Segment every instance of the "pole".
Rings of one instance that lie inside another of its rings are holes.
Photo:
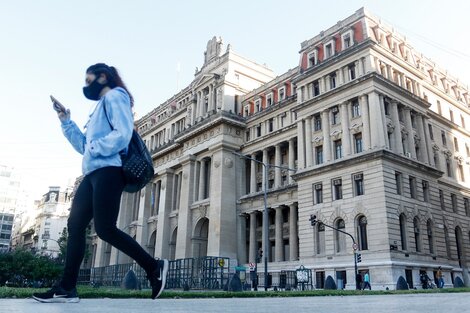
[[[270,166],[263,163],[264,169],[264,200],[263,223],[263,233],[265,234],[263,242],[264,250],[264,283],[265,291],[269,290],[268,289],[268,262],[269,258],[270,250],[268,247],[269,239],[268,216],[267,207],[267,191],[268,185],[267,187],[268,166]]]

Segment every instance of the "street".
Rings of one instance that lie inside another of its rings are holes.
[[[438,312],[470,312],[470,298],[468,293],[446,293],[435,294],[349,296],[296,297],[264,298],[236,298],[214,299],[162,299],[153,301],[149,299],[83,299],[77,304],[49,304],[39,303],[32,299],[0,299],[0,312],[19,313],[80,313],[84,312],[91,313],[123,312],[127,313],[158,312],[216,312],[220,313],[239,312],[267,312],[271,313],[282,312],[293,312],[297,313],[304,312],[352,313],[373,312],[388,313],[421,312],[431,313]]]

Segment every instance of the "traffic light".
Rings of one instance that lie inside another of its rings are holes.
[[[311,226],[315,226],[317,222],[316,218],[317,219],[316,215],[312,214],[310,217],[309,221],[311,222]]]
[[[361,256],[361,254],[359,253],[356,254],[356,259],[357,263],[360,263],[362,261]]]
[[[257,263],[260,263],[263,255],[263,251],[264,250],[260,249],[258,251],[258,259],[257,257],[258,261]]]

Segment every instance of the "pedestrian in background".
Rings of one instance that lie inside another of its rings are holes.
[[[364,276],[363,289],[364,290],[365,288],[369,288],[369,290],[371,290],[370,279],[369,274],[367,271]]]

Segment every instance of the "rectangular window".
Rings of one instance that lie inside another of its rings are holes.
[[[457,196],[455,194],[451,194],[451,199],[452,209],[454,213],[457,213]]]
[[[332,73],[329,76],[330,89],[332,89],[336,88],[336,72]]]
[[[339,124],[340,120],[340,116],[338,107],[336,106],[332,108],[332,125],[334,125]]]
[[[308,54],[308,67],[312,67],[317,64],[316,51],[314,51]]]
[[[278,91],[279,97],[279,101],[280,101],[284,100],[286,96],[285,93],[285,87],[281,87],[283,88],[279,88]]]
[[[439,189],[439,196],[440,206],[442,210],[445,210],[445,204],[443,191]]]
[[[446,138],[446,136],[445,131],[441,131],[441,135],[442,145],[445,146],[447,145]]]
[[[261,107],[261,99],[260,101],[259,99],[255,101],[255,112],[260,112],[262,108]]]
[[[343,195],[342,194],[342,181],[339,177],[338,179],[334,179],[332,180],[333,190],[333,200],[337,200],[342,199]]]
[[[316,165],[324,163],[323,162],[323,149],[322,145],[315,147],[315,163]]]
[[[317,96],[320,95],[320,89],[318,80],[312,83],[312,88],[313,96]]]
[[[352,117],[359,117],[361,114],[359,102],[357,98],[356,98],[352,100]]]
[[[343,41],[343,47],[342,45],[343,50],[346,49],[352,45],[351,33],[349,31],[348,33],[343,35],[342,37]]]
[[[334,149],[335,159],[339,159],[342,158],[342,144],[341,139],[334,141]]]
[[[402,193],[402,173],[398,172],[395,172],[395,177],[396,191],[398,195],[401,195]]]
[[[323,192],[322,183],[318,183],[313,185],[314,203],[314,204],[318,204],[323,203]]]
[[[416,178],[412,176],[409,176],[409,180],[410,196],[411,198],[416,199]]]
[[[465,119],[463,115],[462,114],[460,115],[461,119],[461,126],[464,128],[466,128]]]
[[[423,194],[423,198],[424,202],[429,202],[429,184],[428,182],[423,180],[422,183]]]
[[[329,57],[333,56],[333,47],[332,43],[328,43],[330,44],[325,45],[325,58],[329,58]]]
[[[465,182],[465,179],[463,166],[462,164],[458,164],[457,170],[458,168],[459,177],[460,181]]]
[[[446,159],[446,166],[447,176],[449,177],[453,177],[452,174],[452,170],[451,161],[450,159]]]
[[[441,115],[442,115],[442,109],[441,104],[439,100],[437,100],[437,106],[438,114]]]
[[[468,198],[463,198],[464,202],[464,206],[465,214],[466,216],[470,216],[470,203]]]
[[[384,109],[385,115],[389,116],[390,114],[390,104],[388,98],[385,98],[384,101]]]
[[[470,157],[470,149],[468,145],[469,144],[465,144],[466,149],[466,153],[467,157]]]
[[[459,150],[458,140],[455,136],[454,139],[454,148],[457,153]]]
[[[250,132],[248,129],[246,132],[246,141],[249,141],[250,139]]]
[[[449,108],[449,113],[451,122],[454,122],[454,115],[452,110],[450,109]]]
[[[261,136],[261,125],[259,125],[256,127],[257,137],[259,137]]]
[[[272,118],[268,120],[268,131],[271,132],[274,130],[274,119]]]
[[[429,134],[431,140],[434,140],[433,131],[432,125],[430,124],[428,124]]]
[[[315,114],[313,118],[314,120],[314,131],[320,131],[322,128],[322,124],[321,115],[319,114]]]
[[[356,133],[358,134],[354,134],[354,143],[355,153],[359,153],[363,151],[362,137],[362,133]]]
[[[356,77],[356,69],[355,64],[350,64],[348,67],[348,71],[350,80],[354,80]]]
[[[270,94],[266,96],[267,106],[271,106],[273,103],[273,99],[272,94]]]
[[[354,194],[356,196],[364,195],[364,187],[363,174],[361,173],[356,173],[358,174],[353,174],[353,178]]]

